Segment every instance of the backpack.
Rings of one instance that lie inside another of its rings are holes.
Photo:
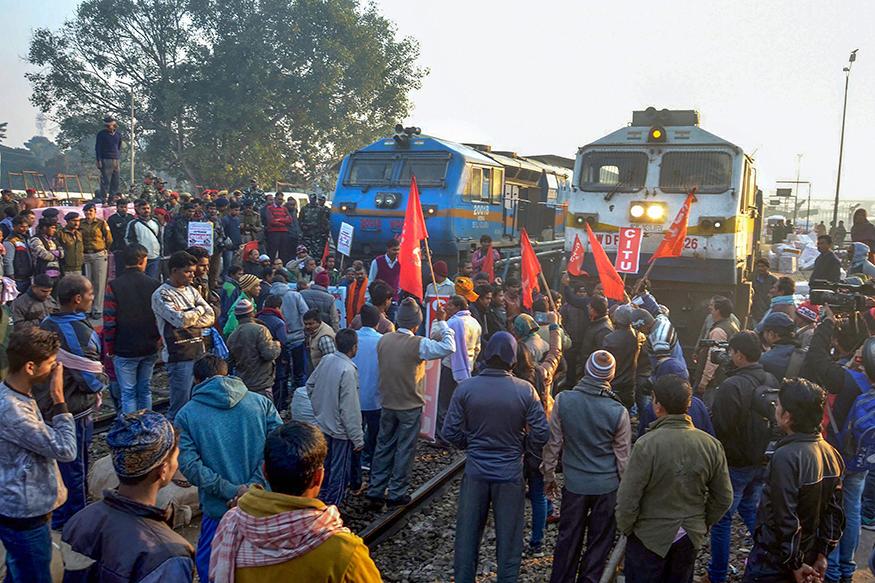
[[[756,384],[751,394],[747,431],[750,436],[755,436],[760,439],[752,439],[751,443],[758,443],[765,442],[765,447],[762,453],[767,459],[774,450],[774,447],[781,434],[776,422],[775,413],[779,391],[778,387],[762,384]],[[759,445],[756,451],[750,452],[753,459],[759,454]],[[747,377],[751,384],[757,381]],[[767,375],[772,379],[772,375]]]
[[[862,372],[848,370],[862,388],[861,381],[865,381],[869,388],[863,391],[856,399],[849,412],[843,428],[840,432],[835,432],[836,424],[830,407],[829,412],[830,422],[837,437],[841,452],[845,460],[847,470],[859,472],[875,469],[875,388]]]
[[[785,372],[785,378],[790,378],[799,377],[807,355],[808,351],[806,347],[796,347],[790,357],[787,368]]]

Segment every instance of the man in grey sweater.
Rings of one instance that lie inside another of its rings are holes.
[[[554,552],[551,582],[577,581],[591,583],[599,582],[614,540],[616,525],[614,510],[620,479],[628,462],[631,446],[631,430],[628,412],[610,387],[617,366],[611,352],[600,350],[591,354],[585,366],[585,375],[574,388],[557,394],[550,422],[550,439],[543,451],[542,471],[547,492],[556,497],[558,488],[554,474],[561,451],[565,482],[562,492],[562,512],[559,524],[559,533]],[[587,542],[586,549],[581,558],[584,536]]]
[[[358,337],[354,330],[344,328],[335,335],[337,351],[324,356],[308,379],[307,388],[317,423],[324,435],[329,449],[324,464],[324,478],[319,497],[324,503],[338,505],[343,501],[351,476],[353,452],[362,451],[364,444],[364,437],[358,391],[358,370],[352,359],[356,354],[358,346]]]

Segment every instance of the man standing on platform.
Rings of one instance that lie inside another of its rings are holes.
[[[108,201],[113,196],[117,195],[119,190],[120,147],[122,139],[121,134],[117,131],[118,127],[116,119],[110,115],[103,118],[105,128],[97,132],[95,144],[96,166],[100,173],[100,194],[103,201]]]

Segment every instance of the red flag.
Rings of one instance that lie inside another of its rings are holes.
[[[681,255],[687,232],[688,221],[691,204],[694,198],[695,189],[687,197],[683,206],[679,211],[669,229],[665,234],[663,239],[650,259],[647,264],[652,263],[655,259],[663,257],[678,257]]]
[[[580,240],[578,235],[576,235],[567,267],[568,273],[573,276],[580,276],[584,273],[581,269],[585,254],[585,250]]]
[[[399,257],[400,267],[399,288],[422,300],[423,296],[421,256],[421,241],[428,237],[423,215],[417,184],[415,177],[412,177],[405,215],[405,219],[401,236]]]
[[[321,260],[321,266],[324,267],[328,258],[330,254],[330,236],[326,241],[323,253]]]
[[[481,271],[489,276],[489,282],[493,283],[495,278],[494,269],[494,250],[490,244],[487,248],[486,255],[482,263],[481,267]]]
[[[541,267],[533,249],[526,230],[523,227],[520,239],[521,255],[522,302],[525,308],[531,310],[533,306],[533,291],[540,291],[538,280],[538,276],[541,272]]]
[[[586,222],[586,228],[590,245],[598,274],[604,290],[605,297],[619,301],[625,301],[625,287],[621,278],[614,266],[607,256],[603,248],[592,231],[590,225]]]

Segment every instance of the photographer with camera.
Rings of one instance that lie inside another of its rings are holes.
[[[830,555],[826,581],[850,581],[856,568],[854,557],[858,545],[861,525],[861,500],[868,469],[868,462],[864,453],[871,438],[866,438],[862,433],[869,427],[875,426],[875,407],[875,395],[869,393],[875,389],[875,338],[865,339],[868,331],[854,312],[837,328],[836,318],[829,304],[824,304],[823,309],[824,318],[813,335],[804,366],[805,376],[821,385],[831,394],[826,405],[828,422],[826,426],[827,440],[838,449],[846,464],[846,472],[842,482],[843,504],[846,526],[838,546]],[[853,355],[863,343],[861,371]],[[834,346],[839,359],[834,361],[829,349]]]
[[[727,298],[722,296],[714,296],[709,303],[709,314],[712,320],[705,339],[714,342],[725,342],[739,331],[739,326],[733,322],[733,302]],[[712,362],[709,356],[711,347],[700,342],[698,357],[699,377],[695,393],[701,397],[710,388],[714,388],[722,382],[724,375],[722,370],[717,363]]]
[[[760,360],[763,367],[777,379],[781,380],[786,378],[799,376],[804,362],[804,352],[800,350],[800,346],[796,339],[796,324],[792,317],[782,312],[773,312],[757,325],[755,330],[762,340],[763,345],[769,349]]]
[[[759,363],[762,352],[760,340],[753,331],[741,331],[729,340],[727,351],[731,364],[726,378],[714,392],[714,400],[711,409],[712,420],[716,436],[722,444],[726,455],[733,492],[732,505],[724,516],[711,529],[711,559],[708,569],[708,576],[711,583],[727,581],[732,518],[737,510],[752,537],[754,530],[757,510],[763,487],[763,470],[766,460],[765,453],[773,435],[774,412],[763,393],[775,392],[779,382]]]

